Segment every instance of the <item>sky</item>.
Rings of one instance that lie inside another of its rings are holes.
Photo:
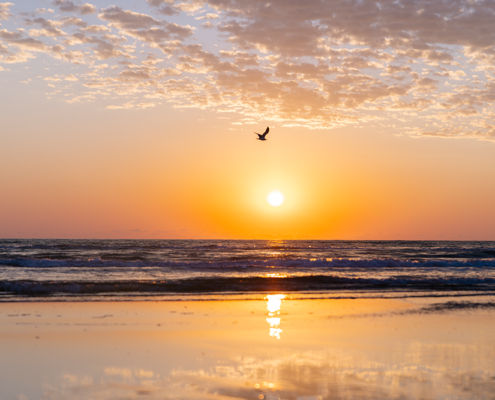
[[[68,0],[0,1],[0,238],[294,239],[332,239],[495,240],[495,2],[473,0],[358,0],[183,0],[95,0],[90,3]],[[269,193],[276,190],[284,194],[284,204],[275,208],[266,201]],[[257,141],[253,132],[262,132],[270,126],[266,142]]]

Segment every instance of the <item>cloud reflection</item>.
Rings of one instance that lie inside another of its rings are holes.
[[[493,348],[482,348],[470,345],[459,345],[429,344],[416,342],[402,349],[401,363],[390,352],[390,358],[378,360],[370,353],[368,358],[364,352],[349,348],[323,348],[318,351],[287,353],[278,357],[272,355],[252,354],[246,357],[234,356],[230,359],[219,360],[215,357],[204,369],[184,369],[177,367],[167,376],[148,370],[128,368],[107,367],[97,376],[65,374],[59,384],[50,387],[43,399],[97,399],[135,398],[145,394],[147,399],[202,400],[221,399],[225,400],[256,399],[275,400],[306,399],[344,399],[353,398],[378,400],[389,398],[413,399],[424,398],[489,399],[493,391],[493,369],[492,362]],[[479,359],[479,350],[487,350],[487,356]],[[174,365],[179,365],[180,360],[173,360]]]

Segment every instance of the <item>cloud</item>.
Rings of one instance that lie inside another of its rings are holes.
[[[133,65],[125,67],[127,68],[120,72],[117,79],[121,81],[127,81],[125,82],[133,81],[146,80],[150,79],[159,80],[167,76],[176,76],[181,74],[181,72],[175,69],[169,68],[159,68],[154,66],[142,65]]]
[[[55,0],[51,3],[60,9],[60,11],[68,13],[78,13],[82,15],[93,14],[97,12],[97,8],[92,4],[86,3],[80,6],[69,0]]]
[[[14,5],[13,3],[0,3],[0,20],[6,20],[11,16],[13,15],[9,13],[9,11],[10,7]]]
[[[121,106],[115,105],[111,105],[107,106],[107,109],[115,110],[120,109],[127,109],[125,110],[134,109],[139,109],[152,108],[156,106],[156,104],[151,102],[134,104],[132,102],[128,102]],[[138,231],[136,230],[132,230],[133,232]]]
[[[84,15],[87,14],[93,14],[97,12],[97,8],[94,5],[87,3],[79,7],[79,10],[80,14]]]
[[[60,21],[63,26],[76,26],[80,28],[84,28],[88,26],[87,22],[86,22],[79,18],[75,17],[64,17],[60,19]]]
[[[112,6],[103,10],[97,17],[104,21],[108,21],[111,26],[121,30],[126,34],[134,37],[145,42],[157,44],[167,40],[184,40],[192,35],[194,29],[189,26],[182,26],[175,23],[170,23],[158,20],[148,15],[127,10],[124,10],[116,6]]]
[[[108,21],[110,25],[120,29],[130,30],[135,29],[143,29],[155,26],[160,26],[164,23],[148,15],[127,10],[123,10],[122,8],[116,6],[112,6],[102,10],[102,11],[98,16],[98,18],[104,21]]]
[[[35,12],[41,14],[50,13],[54,13],[54,10],[52,9],[38,8],[40,9],[36,9]]]
[[[16,63],[27,62],[28,60],[36,57],[33,53],[50,53],[53,51],[51,46],[48,45],[44,42],[33,37],[26,36],[24,33],[24,29],[20,29],[16,32],[14,32],[4,29],[0,31],[0,39],[7,43],[7,46],[0,43],[0,63]]]
[[[83,33],[74,33],[66,40],[66,44],[70,45],[79,44],[92,44],[96,57],[101,60],[105,60],[111,58],[133,58],[120,44],[121,42],[125,42],[125,38],[120,38],[109,35],[104,35],[103,37],[91,36],[87,36]]]
[[[194,18],[197,20],[212,19],[218,19],[219,17],[219,15],[214,13],[208,13],[208,14],[198,17]]]
[[[24,37],[21,33],[17,32],[10,32],[4,29],[5,30],[0,30],[0,38],[4,39],[7,42],[21,49],[31,50],[36,51],[46,51],[48,47],[45,43],[33,38],[29,37]]]
[[[438,89],[438,81],[435,80],[427,77],[423,77],[425,78],[420,78],[416,80],[417,88],[420,92],[432,92]]]
[[[179,14],[179,11],[177,7],[174,3],[174,0],[146,0],[149,5],[156,8],[158,12],[164,15],[168,15],[171,16]]]
[[[37,30],[39,29],[33,29],[29,31],[29,34],[34,37],[45,36],[55,37],[60,36],[65,36],[68,34],[57,28],[51,28],[49,29],[43,29]]]
[[[382,128],[416,136],[465,137],[491,141],[491,124],[495,111],[495,32],[493,26],[495,3],[487,0],[426,1],[422,0],[345,1],[301,0],[246,1],[234,0],[147,0],[137,9],[113,5],[97,10],[95,6],[74,0],[51,0],[61,14],[44,18],[45,9],[19,13],[21,26],[0,30],[0,63],[27,62],[44,52],[59,61],[70,62],[82,66],[76,75],[81,85],[68,85],[72,78],[60,76],[61,81],[51,81],[60,91],[60,97],[69,102],[91,101],[97,98],[113,99],[109,109],[146,108],[164,101],[176,108],[196,107],[229,112],[239,115],[238,124],[249,124],[256,117],[287,126],[302,126],[313,129],[354,125],[363,127],[376,120]],[[0,18],[10,18],[12,3],[0,3]],[[65,86],[83,86],[87,92],[62,94]],[[105,61],[106,68],[98,68],[101,60]]]
[[[51,37],[66,36],[67,33],[58,28],[63,24],[59,21],[54,21],[39,17],[35,19],[31,19],[27,18],[24,21],[26,26],[31,26],[36,25],[41,27],[43,29],[31,29],[29,32],[30,35],[34,37],[44,36]]]
[[[103,33],[107,33],[111,31],[107,26],[101,25],[91,25],[83,28],[82,27],[82,31],[94,34]]]
[[[205,0],[207,4],[222,12],[231,15],[231,19],[222,22],[220,30],[229,34],[231,40],[246,48],[265,48],[275,53],[286,55],[304,55],[322,53],[321,43],[325,42],[358,44],[375,48],[385,48],[390,47],[407,50],[419,50],[419,56],[439,61],[450,60],[452,56],[440,47],[448,45],[467,46],[473,50],[484,51],[495,45],[495,34],[492,23],[495,12],[495,3],[488,1],[454,0],[447,2],[438,1],[426,2],[419,0],[388,0],[373,2],[356,0],[338,1],[327,1],[315,0],[287,2],[283,0],[274,0],[268,3],[263,0],[254,0],[247,2],[236,0]]]

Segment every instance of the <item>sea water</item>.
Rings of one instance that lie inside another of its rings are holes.
[[[291,298],[390,298],[495,295],[495,242],[465,241],[363,241],[269,240],[98,240],[0,239],[0,301],[87,300],[115,300],[200,299],[217,300],[229,298],[242,299],[261,298],[267,294],[283,293]]]

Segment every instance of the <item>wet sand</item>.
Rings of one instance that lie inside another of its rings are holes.
[[[278,296],[265,301],[28,303],[0,303],[0,400],[15,399],[266,399],[316,400],[323,399],[492,399],[495,389],[495,307],[485,298],[456,299],[456,303],[431,304],[441,300],[283,300]]]

